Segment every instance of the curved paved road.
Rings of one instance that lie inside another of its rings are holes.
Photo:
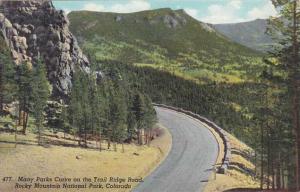
[[[167,109],[156,107],[157,115],[158,113],[159,122],[170,130],[172,137],[172,147],[168,156],[152,174],[145,178],[144,182],[139,184],[132,192],[198,192],[203,190],[211,173],[211,169],[217,158],[218,152],[218,144],[212,133],[199,122],[180,113]]]

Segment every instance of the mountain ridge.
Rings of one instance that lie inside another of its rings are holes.
[[[195,34],[196,32],[201,33],[217,33],[217,37],[215,34],[204,34],[210,38],[218,38],[219,41],[225,41],[225,43],[233,43],[223,37],[222,33],[221,35],[207,24],[199,21],[190,16],[181,9],[177,10],[173,10],[169,8],[161,8],[163,9],[150,10],[131,13],[120,13],[102,12],[80,11],[71,11],[68,15],[71,21],[70,29],[80,36],[80,32],[88,33],[85,36],[95,33],[96,24],[100,24],[104,27],[98,29],[96,34],[101,35],[106,32],[102,29],[109,27],[112,32],[108,35],[119,38],[121,35],[116,33],[117,30],[128,36],[137,36],[141,39],[146,38],[140,35],[150,35],[155,36],[155,32],[149,27],[156,28],[156,33],[161,33],[161,31],[168,33],[174,39],[180,35],[185,36],[186,41],[190,41],[190,46],[184,46],[184,49],[195,48],[194,44],[196,43],[202,43],[206,41],[205,38]],[[76,29],[76,26],[80,26],[78,22],[81,18],[75,17],[79,15],[87,20],[89,32],[83,29]],[[169,41],[163,41],[169,37],[165,37],[163,34],[156,34],[156,39],[152,38],[151,41],[159,44],[158,40],[160,40],[166,44],[171,42]],[[130,30],[132,34],[118,26],[130,27],[133,28],[133,24],[140,26],[133,29],[136,31]],[[248,49],[244,47],[236,44],[235,46],[239,46],[239,49]],[[187,32],[193,37],[190,37],[186,34]],[[173,47],[167,47],[172,51]],[[174,31],[168,30],[169,29],[174,29]],[[184,27],[189,29],[181,29]],[[107,32],[104,36],[108,36]],[[216,42],[217,46],[221,46]],[[141,32],[139,34],[135,31]],[[119,25],[113,25],[117,23]],[[160,25],[164,23],[164,26]],[[195,29],[195,32],[191,31]],[[252,51],[248,50],[246,51],[250,52]],[[131,26],[127,25],[131,24]]]
[[[272,38],[265,33],[267,29],[268,20],[264,19],[256,19],[256,20],[238,23],[219,24],[211,25],[215,30],[223,34],[229,38],[229,39],[253,49],[264,52],[270,48],[269,46],[273,44]]]
[[[118,60],[130,64],[145,65],[170,71],[192,79],[198,81],[223,81],[238,82],[246,79],[247,71],[257,71],[255,64],[260,62],[261,53],[232,41],[222,34],[216,31],[207,24],[199,21],[187,14],[184,10],[158,9],[124,14],[120,13],[98,12],[82,11],[70,12],[68,16],[70,20],[70,30],[75,34],[84,50],[95,54],[98,60]]]

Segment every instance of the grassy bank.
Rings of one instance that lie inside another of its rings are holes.
[[[250,147],[240,141],[232,135],[228,134],[232,149],[232,156],[230,165],[228,170],[226,174],[217,174],[216,177],[212,175],[204,191],[205,192],[223,192],[236,189],[237,188],[259,188],[259,181],[255,178],[250,175],[255,174],[255,166],[251,161],[252,158],[251,153],[254,151]]]
[[[73,178],[81,178],[81,181],[75,184],[82,184],[87,183],[88,188],[78,190],[81,191],[129,191],[139,182],[128,182],[128,178],[138,179],[142,179],[162,161],[170,149],[171,141],[170,135],[166,129],[162,129],[160,136],[153,140],[151,146],[139,146],[132,144],[128,144],[124,145],[124,153],[121,145],[117,145],[117,151],[114,151],[115,148],[107,149],[107,143],[102,142],[102,150],[100,153],[99,149],[93,149],[93,145],[94,141],[89,141],[89,149],[79,148],[75,142],[68,139],[64,139],[62,134],[50,134],[44,135],[44,140],[47,145],[43,146],[37,145],[37,135],[30,133],[26,135],[17,135],[18,141],[17,147],[13,149],[14,133],[7,133],[1,132],[0,137],[0,178],[7,177],[12,177],[12,181],[0,184],[0,191],[78,191],[77,189],[31,189],[27,190],[20,188],[16,190],[16,183],[24,184],[29,182],[22,182],[18,181],[18,177],[34,178],[35,181],[37,177],[44,178],[48,177],[54,179],[55,177],[68,178],[73,180],[67,184],[74,184]],[[89,188],[90,183],[96,184],[98,183],[93,181],[94,177],[103,178],[107,177],[107,182],[102,183],[103,189],[95,188]],[[106,184],[110,184],[125,185],[129,183],[130,187],[125,189],[121,188],[107,188]],[[110,182],[110,177],[124,179],[127,181]],[[65,182],[59,182],[54,181],[50,182],[39,182],[42,184],[56,184]],[[83,177],[91,178],[92,182],[83,182]]]

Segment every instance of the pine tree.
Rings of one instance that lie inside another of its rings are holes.
[[[70,123],[70,124],[72,127],[72,131],[74,135],[74,140],[76,140],[76,136],[78,133],[79,137],[78,144],[81,145],[81,124],[83,113],[82,114],[81,97],[81,77],[80,77],[82,72],[78,69],[77,69],[75,74],[74,75],[73,80],[73,84],[70,99],[70,103],[68,109],[68,115]]]
[[[271,52],[271,56],[278,60],[267,60],[267,63],[274,72],[268,76],[272,78],[272,82],[282,86],[282,89],[286,91],[286,96],[288,96],[290,100],[289,106],[292,116],[292,124],[293,130],[295,134],[295,168],[295,187],[298,191],[300,188],[300,116],[300,105],[299,101],[300,97],[300,76],[299,43],[299,37],[300,30],[299,26],[300,12],[299,10],[300,4],[299,0],[272,0],[273,4],[280,10],[280,17],[270,19],[269,32],[278,42],[278,46]]]
[[[149,96],[145,95],[145,101],[146,111],[144,119],[145,123],[145,128],[147,133],[146,134],[146,143],[148,143],[149,145],[152,130],[153,126],[157,123],[157,115],[155,109],[153,107],[152,102]]]
[[[59,117],[60,127],[63,131],[64,133],[64,137],[66,137],[66,133],[70,133],[71,129],[70,128],[68,114],[68,106],[63,103],[61,107],[61,112]]]
[[[99,148],[101,152],[101,139],[103,132],[105,125],[106,127],[107,121],[107,114],[106,116],[107,108],[107,100],[105,91],[106,87],[105,83],[103,81],[99,86],[97,83],[95,72],[92,71],[90,75],[89,76],[89,82],[90,80],[89,87],[89,102],[91,111],[91,115],[90,119],[91,131],[93,135],[97,135],[99,139]]]
[[[152,105],[151,99],[147,96],[142,94],[139,92],[138,91],[134,97],[134,98],[132,110],[135,116],[135,120],[138,132],[138,142],[141,143],[142,143],[141,134],[142,131],[147,131],[146,138],[146,142],[148,142],[148,137],[150,134],[151,130],[153,126],[157,121],[156,117],[156,113]]]
[[[145,106],[144,99],[143,95],[141,93],[137,92],[138,93],[134,96],[133,107],[133,113],[134,113],[137,126],[137,133],[138,143],[141,144],[142,144],[142,137],[141,139],[142,130],[144,127],[144,116],[146,112]]]
[[[119,87],[118,82],[116,82],[111,84],[115,85],[110,87],[110,91],[109,112],[109,127],[110,125],[109,136],[113,142],[123,142],[127,134],[126,135],[127,125],[127,106],[126,101],[124,95],[124,90],[122,90],[122,87]],[[116,146],[115,149],[116,151]]]
[[[9,50],[4,47],[6,46],[1,46],[0,51],[0,101],[0,115],[1,117],[4,113],[3,108],[3,104],[6,103],[13,101],[17,89],[15,81],[15,65],[13,62],[12,58],[11,58]],[[0,37],[0,45],[5,44],[4,40]]]
[[[131,142],[134,136],[137,123],[136,120],[134,112],[133,113],[132,108],[131,106],[131,110],[128,111],[127,122],[127,129],[128,141]]]
[[[69,112],[68,112],[70,119],[71,124],[73,128],[74,139],[76,138],[76,134],[80,135],[79,136],[79,145],[82,145],[82,140],[83,138],[84,145],[82,146],[87,147],[87,143],[88,135],[89,134],[93,131],[93,126],[95,126],[93,117],[92,112],[92,107],[90,99],[91,99],[91,87],[90,83],[89,75],[78,69],[75,74],[74,77],[69,108]]]
[[[38,143],[41,144],[41,135],[43,127],[44,115],[44,110],[47,104],[47,101],[49,97],[50,93],[49,88],[50,90],[50,86],[46,76],[46,71],[44,63],[40,60],[39,60],[36,65],[33,71],[32,84],[32,97],[35,99],[32,99],[32,109],[33,115],[35,119],[35,126],[37,127],[38,133]]]
[[[81,103],[82,117],[82,122],[81,120],[82,125],[81,126],[83,130],[82,131],[84,135],[84,147],[87,147],[87,137],[89,133],[91,130],[91,116],[92,116],[91,112],[91,107],[89,99],[90,92],[89,85],[89,79],[88,74],[81,72],[80,75],[80,85],[81,91],[80,98],[79,102]]]
[[[99,148],[101,152],[101,147],[102,137],[106,136],[103,134],[108,132],[107,131],[109,124],[109,96],[108,85],[104,82],[103,82],[97,86],[97,114],[96,119],[97,117],[97,122],[98,128],[97,128],[99,139]]]
[[[98,89],[96,79],[96,75],[95,77],[93,70],[89,76],[89,93],[88,97],[89,99],[89,103],[91,111],[90,123],[91,129],[92,134],[95,135],[97,128],[100,124],[98,121],[99,119],[100,114],[99,111],[99,104]]]
[[[134,88],[129,91],[128,98],[128,106],[127,123],[127,128],[128,142],[131,142],[132,140],[135,136],[135,131],[137,127],[137,123],[134,110],[134,99],[137,91],[137,87],[135,84]]]
[[[33,83],[32,79],[33,75],[32,68],[32,64],[30,63],[21,63],[17,68],[17,84],[18,86],[17,95],[19,103],[19,124],[23,124],[23,128],[22,133],[26,135],[26,130],[29,116],[30,108],[30,104],[33,98],[32,95],[32,83]]]

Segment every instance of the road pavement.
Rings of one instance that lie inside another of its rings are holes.
[[[132,192],[199,192],[203,190],[212,172],[212,169],[218,155],[218,144],[212,133],[202,124],[198,121],[186,115],[167,109],[156,107],[156,109],[160,123],[164,126],[168,128],[172,136],[172,147],[170,152],[166,159],[147,177]]]

